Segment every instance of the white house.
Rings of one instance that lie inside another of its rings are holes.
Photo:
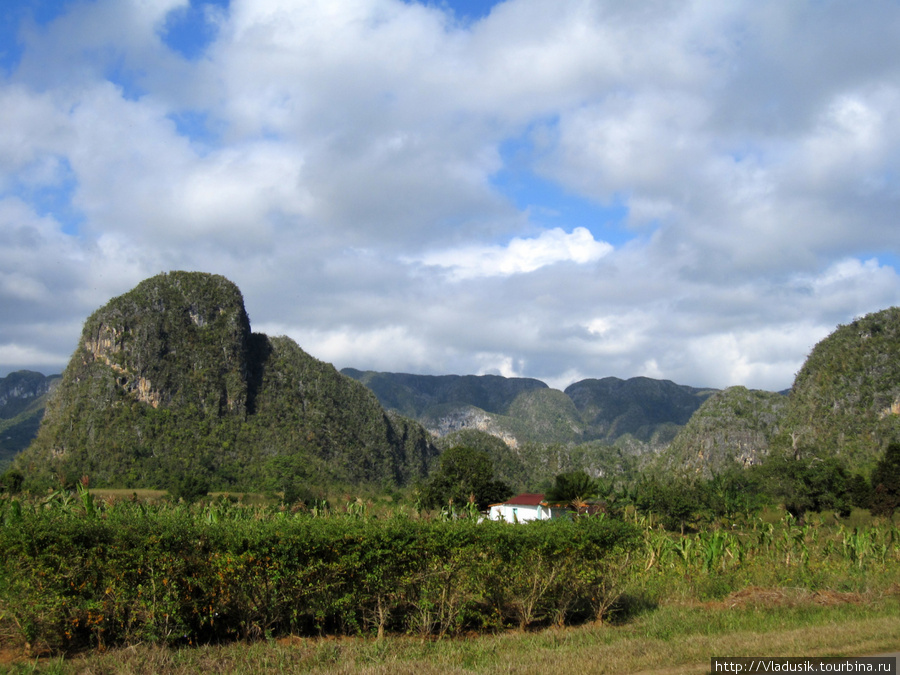
[[[551,505],[546,502],[543,494],[531,493],[523,493],[512,498],[506,502],[490,506],[489,515],[490,520],[501,520],[512,523],[520,523],[537,520],[546,520],[564,517],[567,511],[566,507],[559,505]]]

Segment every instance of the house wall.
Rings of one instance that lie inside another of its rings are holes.
[[[490,507],[489,518],[492,520],[503,520],[507,522],[527,522],[535,520],[546,520],[553,517],[557,517],[565,513],[565,509],[552,509],[548,507],[537,505],[533,506],[529,505],[499,504]]]

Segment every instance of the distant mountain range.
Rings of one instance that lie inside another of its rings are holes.
[[[585,379],[559,391],[536,379],[466,375],[430,376],[334,368],[311,357],[291,340],[252,333],[239,290],[225,278],[199,273],[175,272],[156,276],[98,310],[86,321],[79,345],[62,378],[21,371],[0,379],[0,463],[16,454],[15,467],[45,479],[89,475],[97,484],[163,487],[177,475],[201,475],[214,486],[285,489],[285,483],[403,486],[424,478],[441,449],[458,442],[489,450],[501,477],[516,486],[533,487],[559,472],[582,468],[596,475],[641,469],[707,475],[731,466],[755,464],[771,452],[839,457],[854,470],[870,469],[888,441],[900,438],[900,308],[890,308],[842,326],[815,347],[797,377],[790,395],[734,387],[724,390],[702,389],[644,377]],[[55,388],[39,432],[28,450],[49,391]]]
[[[23,450],[30,444],[37,432],[44,413],[47,396],[59,382],[60,375],[47,376],[33,371],[22,370],[0,378],[0,468],[10,462],[14,456]]]
[[[514,446],[527,442],[556,443],[579,443],[601,441],[611,444],[625,436],[644,443],[666,444],[716,390],[696,388],[644,377],[623,380],[615,377],[582,380],[571,385],[562,392],[550,388],[539,380],[524,378],[507,378],[493,375],[473,376],[434,376],[366,371],[345,368],[340,372],[361,382],[371,389],[384,407],[417,420],[438,438],[463,429],[477,429],[494,435]]]

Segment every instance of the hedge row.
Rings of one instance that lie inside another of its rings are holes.
[[[290,634],[407,632],[438,635],[541,623],[600,619],[615,598],[616,568],[639,543],[637,529],[620,521],[596,518],[517,525],[488,522],[430,522],[399,517],[385,520],[278,515],[212,518],[208,511],[179,508],[148,509],[138,504],[121,503],[104,510],[30,508],[8,501],[0,504],[0,620],[34,646],[57,651],[137,642],[190,643]]]

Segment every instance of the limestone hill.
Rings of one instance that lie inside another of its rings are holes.
[[[279,489],[289,482],[401,485],[426,475],[432,458],[438,453],[419,424],[385,412],[369,389],[309,355],[290,339],[252,333],[239,288],[221,276],[189,272],[174,272],[150,278],[89,316],[59,387],[50,399],[38,435],[31,447],[16,459],[16,466],[30,478],[69,481],[88,474],[94,486],[166,487],[184,475],[196,476],[221,489]]]

